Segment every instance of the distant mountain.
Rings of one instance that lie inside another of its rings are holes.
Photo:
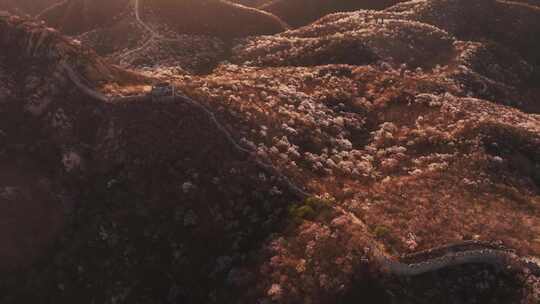
[[[22,14],[27,14],[34,15],[53,4],[62,0],[0,0],[0,10],[5,10],[9,11],[13,13]]]
[[[53,27],[68,35],[75,35],[83,33],[93,29],[106,26],[112,22],[115,17],[125,11],[131,1],[129,0],[66,0],[49,7],[38,15],[39,18],[45,21],[48,25]]]
[[[262,34],[273,34],[285,30],[287,26],[278,18],[267,12],[239,4],[221,0],[187,0],[183,1],[163,0],[154,0],[150,1],[140,0],[140,12],[141,16],[151,15],[158,23],[164,23],[179,34],[195,34],[225,37],[237,37]],[[109,27],[123,13],[132,11],[129,0],[68,0],[51,7],[42,12],[39,17],[47,22],[47,24],[58,29],[64,33],[71,35],[78,35],[99,28]]]
[[[187,34],[198,34],[223,37],[239,37],[251,35],[274,34],[285,30],[287,26],[282,20],[267,12],[250,7],[227,1],[219,0],[186,0],[182,1],[164,0],[141,0],[145,11],[153,11],[157,19],[165,23],[178,33]]]
[[[351,11],[362,9],[383,9],[392,5],[404,1],[402,0],[272,0],[258,7],[278,16],[292,26],[298,27],[310,23],[327,14],[336,12]]]
[[[228,0],[231,2],[240,4],[253,7],[258,7],[271,1],[269,0]]]

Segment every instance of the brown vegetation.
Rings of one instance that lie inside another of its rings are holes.
[[[538,87],[537,22],[535,6],[505,1],[411,1],[380,11],[363,10],[330,14],[307,26],[286,31],[273,16],[224,1],[173,2],[143,1],[142,17],[154,34],[136,21],[133,10],[119,6],[108,13],[119,17],[98,30],[85,21],[67,30],[81,34],[82,44],[29,19],[0,17],[0,95],[0,225],[0,269],[0,303],[328,303],[537,303],[540,298],[540,279],[527,269],[499,270],[485,264],[454,266],[401,280],[388,274],[374,249],[391,258],[455,242],[474,239],[534,259],[540,257],[540,127]],[[194,98],[146,96],[153,83],[170,81],[178,92]],[[288,181],[309,194],[307,199],[290,188]],[[101,58],[86,46],[93,45],[109,58]],[[489,21],[482,14],[494,11],[500,18]],[[126,71],[108,62],[117,62],[138,71]],[[74,83],[66,63],[80,79]],[[424,256],[446,254],[440,248]],[[200,28],[194,25],[201,20],[212,20]],[[84,2],[71,1],[73,9]],[[523,35],[508,35],[509,29]]]

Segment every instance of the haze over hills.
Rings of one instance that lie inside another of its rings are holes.
[[[272,0],[260,5],[259,8],[273,13],[280,17],[291,25],[296,27],[306,25],[327,14],[346,11],[353,11],[361,9],[375,9],[380,10],[403,1],[397,0],[314,0]]]
[[[56,28],[66,34],[71,35],[80,34],[98,27],[104,27],[111,23],[116,16],[120,14],[128,8],[129,0],[115,0],[111,1],[103,0],[92,1],[88,0],[70,0],[59,2],[52,6],[41,12],[38,17],[44,20],[51,26]]]
[[[269,14],[254,8],[238,5],[228,1],[218,0],[190,1],[156,0],[158,1],[140,1],[140,6],[155,13],[159,14],[161,22],[167,23],[172,27],[184,33],[216,35],[217,36],[241,36],[259,34],[271,34],[285,30],[283,22]],[[135,1],[125,0],[100,1],[70,0],[53,7],[40,14],[40,18],[44,19],[50,25],[60,29],[67,34],[80,34],[93,29],[107,26],[122,14],[132,10],[126,5]]]
[[[540,5],[537,0],[511,1],[496,0],[334,1],[223,1],[124,0],[104,1],[67,0],[45,8],[36,18],[0,15],[0,266],[0,303],[329,303],[540,303],[540,288]]]
[[[212,0],[197,1],[193,0],[180,1],[162,0],[152,1],[141,1],[142,9],[147,9],[155,13],[158,17],[160,22],[164,22],[173,30],[179,33],[190,34],[198,34],[222,37],[240,37],[254,35],[274,34],[286,30],[287,26],[283,21],[267,12],[253,8],[232,3],[228,1]]]
[[[55,0],[0,0],[0,10],[5,10],[10,11],[14,13],[18,13],[34,15],[49,7],[59,1]]]

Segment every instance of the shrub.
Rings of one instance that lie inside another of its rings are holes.
[[[289,209],[289,213],[295,222],[300,222],[303,220],[313,220],[319,216],[324,216],[328,214],[332,210],[333,200],[319,198],[317,197],[311,197],[306,199],[303,203],[297,204],[292,205]]]
[[[316,197],[310,197],[305,200],[304,204],[310,206],[316,210],[321,210],[326,208],[330,208],[334,205],[334,201],[329,199],[325,199]]]
[[[316,216],[316,212],[315,211],[312,207],[305,205],[299,207],[294,209],[294,216],[298,218],[308,219],[312,219]]]
[[[389,228],[388,228],[384,226],[378,226],[374,228],[374,233],[377,238],[383,238],[389,234],[390,232]]]

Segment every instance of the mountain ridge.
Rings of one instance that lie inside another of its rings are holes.
[[[0,101],[0,221],[2,225],[0,258],[0,301],[4,303],[329,303],[418,303],[537,303],[540,293],[538,270],[540,213],[540,120],[538,104],[538,13],[532,0],[526,5],[505,1],[466,1],[426,0],[405,2],[379,10],[357,10],[327,14],[311,23],[288,30],[279,25],[273,33],[237,31],[234,27],[204,33],[209,27],[184,30],[149,4],[119,5],[117,10],[107,11],[104,24],[82,21],[68,37],[64,25],[55,30],[33,17],[0,16],[0,21]],[[268,16],[248,10],[249,16]],[[225,5],[236,12],[236,5]]]

